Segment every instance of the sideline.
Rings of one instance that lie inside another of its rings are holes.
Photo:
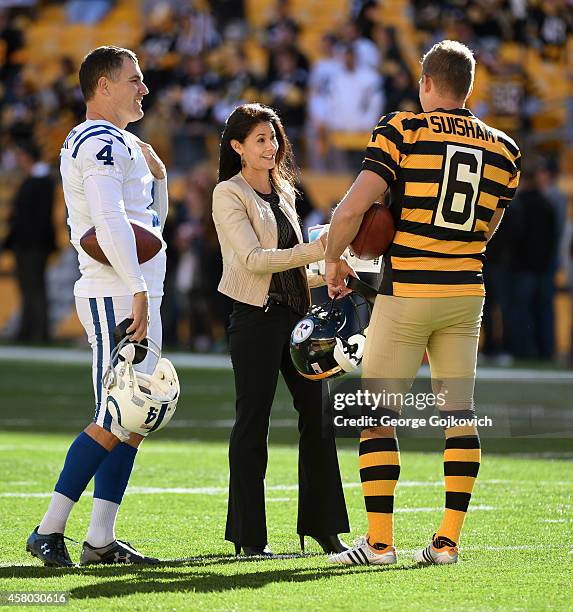
[[[9,346],[0,346],[0,361],[18,361],[62,364],[66,365],[84,364],[89,365],[92,361],[92,353],[88,350],[73,348],[33,348],[7,345]],[[478,380],[498,380],[517,381],[525,383],[548,382],[573,382],[573,371],[553,370],[539,370],[522,368],[482,367],[478,366],[477,375]],[[188,353],[168,353],[167,355],[176,367],[218,370],[232,370],[231,361],[229,355],[200,354]],[[429,378],[429,369],[427,365],[423,365],[418,372],[418,377]]]

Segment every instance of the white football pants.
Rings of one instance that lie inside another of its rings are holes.
[[[115,345],[113,338],[113,331],[115,327],[131,314],[133,296],[90,298],[76,297],[76,307],[79,318],[86,332],[93,353],[92,374],[96,407],[93,421],[123,441],[128,440],[129,432],[117,423],[105,406],[102,406],[102,397],[103,391],[102,378],[109,363],[111,353]],[[160,313],[161,297],[152,298],[149,301],[149,318],[148,337],[154,340],[161,348],[162,336],[162,329]],[[146,357],[141,363],[134,366],[135,370],[148,374],[152,373],[157,363],[157,357],[149,350]]]

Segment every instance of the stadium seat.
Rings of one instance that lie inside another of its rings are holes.
[[[371,136],[371,132],[346,132],[338,131],[329,133],[329,141],[332,146],[338,149],[349,151],[363,151]]]

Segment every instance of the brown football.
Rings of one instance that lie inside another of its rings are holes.
[[[130,223],[135,236],[138,259],[139,263],[144,263],[150,260],[159,252],[162,247],[162,242],[156,235],[142,226],[135,223]],[[85,252],[91,257],[102,264],[110,265],[97,240],[95,228],[94,226],[84,233],[80,240],[80,245]]]
[[[364,215],[361,225],[357,234],[350,246],[351,251],[360,259],[365,260],[372,260],[384,254],[392,243],[395,233],[395,227],[393,218],[389,209],[376,201]]]

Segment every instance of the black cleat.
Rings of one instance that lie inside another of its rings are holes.
[[[132,564],[155,565],[160,563],[159,559],[151,557],[146,557],[133,548],[129,543],[118,540],[116,540],[111,543],[103,547],[97,548],[91,546],[88,542],[84,542],[80,560],[80,565],[105,564]]]
[[[52,567],[75,567],[75,565],[71,560],[64,540],[65,536],[60,533],[54,533],[46,535],[38,534],[38,527],[36,527],[28,539],[26,545],[26,551],[43,562],[45,566]]]

